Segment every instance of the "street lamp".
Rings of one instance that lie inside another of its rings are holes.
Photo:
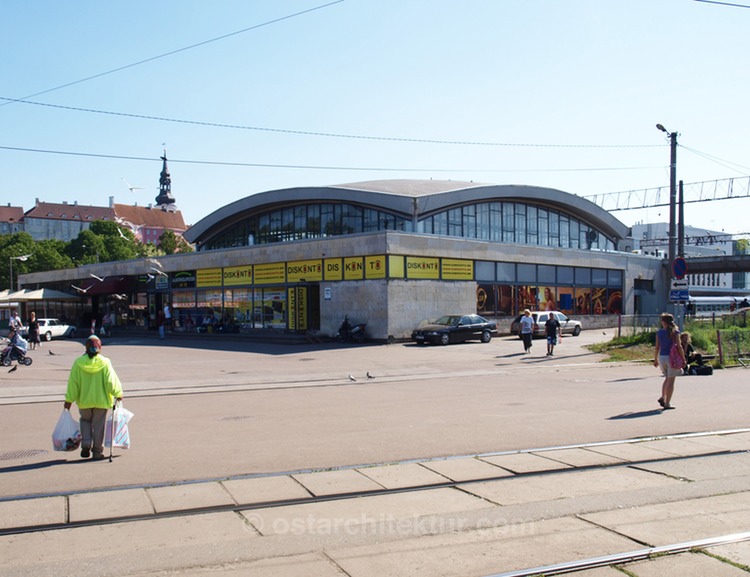
[[[30,252],[29,254],[12,257],[14,256],[9,256],[9,287],[11,292],[13,292],[13,273],[12,264],[13,260],[27,261],[31,254]]]
[[[676,240],[676,232],[675,228],[677,191],[676,170],[677,136],[677,132],[670,132],[661,124],[656,124],[656,128],[669,136],[670,142],[670,208],[668,258],[671,265],[676,256],[675,248]]]

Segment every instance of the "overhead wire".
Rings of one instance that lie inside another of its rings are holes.
[[[750,167],[744,166],[734,162],[722,159],[680,144],[679,146],[683,149],[712,162],[729,169],[734,170],[742,169],[742,171],[750,172]]]
[[[20,102],[27,98],[31,98],[82,83],[131,68],[150,62],[170,56],[251,31],[263,27],[293,18],[337,4],[346,0],[333,0],[333,1],[291,14],[274,19],[239,30],[173,50],[135,62],[106,71],[73,81],[19,98],[15,99],[5,99],[6,101],[0,105],[2,107],[15,102]]]
[[[537,172],[581,172],[647,170],[660,167],[658,166],[626,167],[601,167],[545,169],[491,169],[459,168],[422,168],[346,166],[289,164],[236,162],[170,158],[168,162],[173,163],[204,165],[246,167],[321,170],[359,171],[386,172],[431,172],[435,173],[480,172],[498,173]],[[147,161],[151,162],[162,161],[161,157],[147,157],[81,152],[6,146],[0,145],[0,150],[62,155],[132,161]]]
[[[11,101],[31,105],[103,115],[107,115],[147,120],[220,128],[310,136],[334,138],[370,140],[430,144],[495,147],[528,147],[551,148],[652,148],[665,146],[660,144],[566,144],[544,143],[514,143],[429,139],[420,138],[350,134],[253,126],[236,124],[173,118],[160,116],[94,109],[31,101],[24,99],[16,99],[0,96],[0,100]]]

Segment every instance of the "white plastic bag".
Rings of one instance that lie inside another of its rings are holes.
[[[81,436],[79,424],[70,413],[69,409],[63,409],[62,413],[59,418],[52,435],[53,447],[54,451],[75,451],[80,446],[81,440]]]
[[[106,425],[104,446],[125,449],[130,449],[130,439],[128,425],[134,414],[122,406],[122,402],[118,401],[113,412],[109,414]],[[114,437],[114,445],[111,444]]]

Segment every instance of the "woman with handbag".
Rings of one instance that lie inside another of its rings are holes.
[[[662,385],[661,397],[657,400],[663,410],[675,409],[671,403],[674,387],[675,378],[682,373],[682,369],[685,365],[685,355],[681,345],[680,334],[672,315],[668,313],[663,313],[660,318],[662,328],[657,331],[654,355],[654,366],[660,368],[665,378]]]

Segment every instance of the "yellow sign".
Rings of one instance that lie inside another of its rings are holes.
[[[389,255],[388,259],[389,267],[389,278],[404,278],[405,274],[404,257],[396,255]]]
[[[439,258],[417,257],[406,257],[406,266],[407,278],[414,279],[438,279],[440,271]]]
[[[252,284],[252,278],[253,269],[252,265],[242,265],[244,266],[227,267],[223,269],[223,282],[224,286],[228,286],[247,285]]]
[[[442,268],[442,280],[473,280],[474,276],[473,271],[473,260],[457,259],[451,259],[443,258],[441,262]]]
[[[324,259],[324,277],[326,281],[339,281],[343,279],[343,264],[341,258]]]
[[[378,255],[376,256],[369,256],[365,257],[365,275],[367,279],[381,279],[386,277],[386,259],[385,255]]]
[[[288,304],[290,313],[289,318],[289,329],[302,331],[308,329],[307,320],[307,299],[308,289],[304,286],[292,287],[288,289]]]
[[[287,282],[317,281],[321,281],[323,277],[323,266],[321,260],[291,261],[286,263],[286,268]]]
[[[196,287],[210,287],[221,286],[222,280],[222,268],[214,268],[212,269],[206,269],[198,270],[196,274]]]
[[[361,257],[348,257],[344,259],[344,280],[362,280],[364,275],[363,258]]]
[[[282,284],[286,281],[285,272],[286,270],[285,263],[280,263],[262,264],[254,265],[254,280],[256,285],[269,284]]]

